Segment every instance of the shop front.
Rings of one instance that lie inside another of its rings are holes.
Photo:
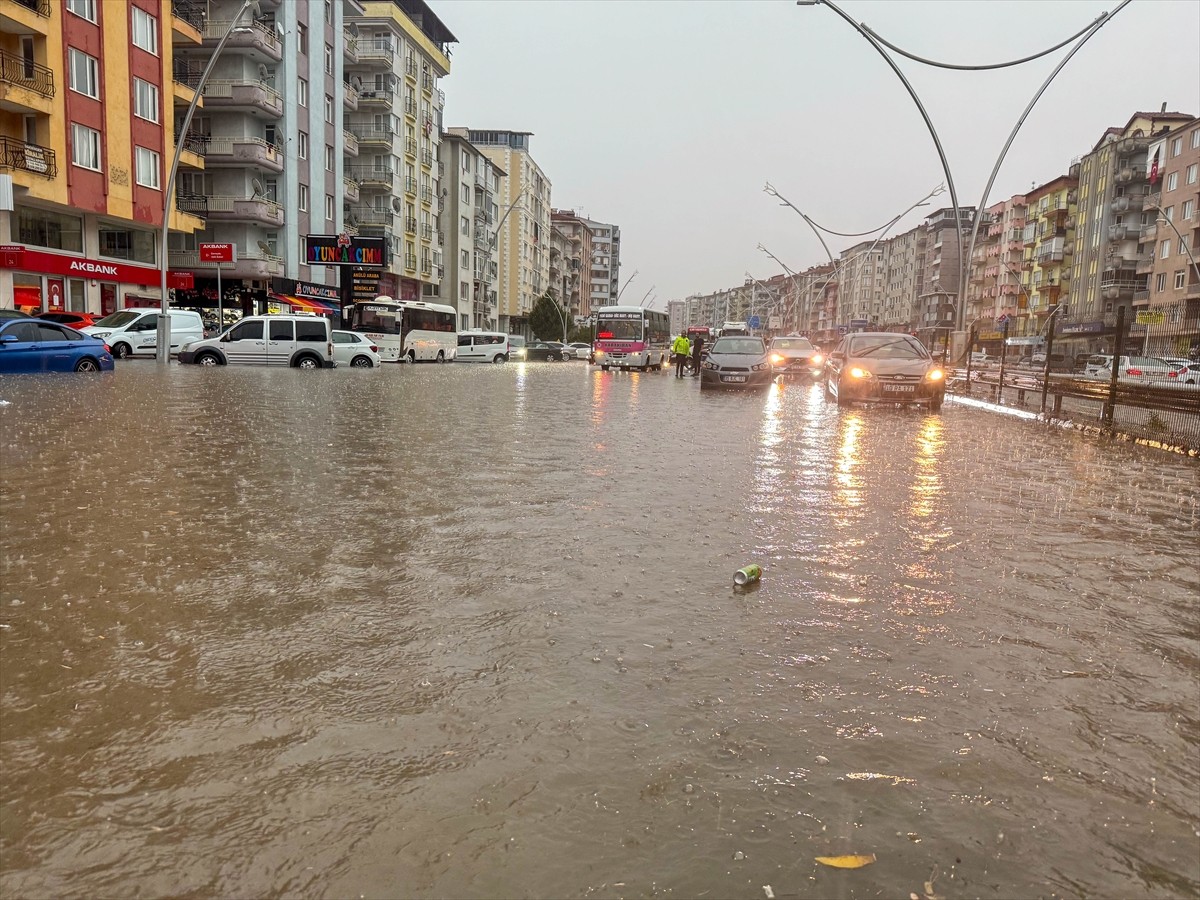
[[[339,287],[277,277],[271,280],[270,299],[288,305],[293,312],[306,312],[328,317],[335,328],[342,327],[341,316],[341,293]]]
[[[33,314],[44,312],[88,312],[106,315],[122,308],[160,305],[161,269],[109,260],[97,260],[14,244],[0,245],[0,299],[12,298],[12,307]],[[168,272],[168,288],[190,285],[191,274],[184,272]]]

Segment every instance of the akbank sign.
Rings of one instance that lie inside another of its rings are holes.
[[[342,234],[340,235],[307,235],[305,240],[306,244],[306,262],[310,265],[344,266],[373,268],[384,268],[386,264],[386,239],[379,237],[361,237]]]

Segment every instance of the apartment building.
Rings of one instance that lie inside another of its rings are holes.
[[[1143,208],[1152,221],[1143,228],[1137,272],[1147,276],[1147,287],[1134,295],[1134,308],[1149,311],[1148,322],[1132,325],[1131,338],[1141,335],[1143,349],[1150,354],[1195,357],[1200,353],[1200,276],[1196,269],[1196,259],[1200,251],[1200,119],[1193,120],[1160,134],[1148,144],[1146,163],[1151,193],[1144,199]]]
[[[499,324],[498,308],[499,246],[497,227],[500,214],[497,202],[506,173],[460,134],[447,133],[442,135],[439,147],[439,169],[444,173],[441,182],[444,192],[441,220],[444,228],[438,239],[443,251],[443,273],[438,293],[439,301],[457,307],[460,328],[497,329]]]
[[[873,326],[887,331],[911,331],[915,326],[917,299],[922,291],[923,266],[927,234],[925,229],[916,227],[883,242],[884,255],[882,261],[883,288],[881,301],[874,313]]]
[[[883,293],[884,277],[884,250],[880,242],[871,240],[858,243],[842,251],[839,258],[839,288],[838,324],[852,329],[863,330],[877,326]]]
[[[966,289],[966,326],[977,319],[994,320],[1003,314],[1013,318],[1027,318],[1028,295],[1023,283],[1023,270],[1025,254],[1024,230],[1026,223],[1026,199],[1024,195],[1017,195],[986,208],[982,216],[971,261]]]
[[[917,300],[914,329],[928,346],[940,343],[947,333],[954,328],[961,280],[960,233],[962,237],[962,252],[966,252],[975,211],[975,207],[960,207],[958,220],[956,224],[953,208],[944,208],[927,217],[922,227],[925,231],[926,252],[921,267],[920,281],[921,287]]]
[[[587,273],[595,274],[601,256],[608,257],[607,245],[611,244],[611,239],[597,246],[590,221],[578,215],[572,210],[551,210],[552,230],[563,237],[557,261],[553,243],[550,252],[550,270],[551,286],[560,302],[564,304],[572,315],[582,317],[590,315],[597,294]],[[603,298],[610,303],[609,280],[604,280]]]
[[[1025,249],[1023,268],[1025,274],[1024,285],[1027,308],[1035,333],[1041,333],[1045,318],[1063,297],[1070,283],[1071,259],[1074,253],[1076,220],[1078,212],[1077,199],[1078,178],[1069,174],[1059,176],[1031,190],[1026,196],[1026,223],[1022,232],[1022,239]]]
[[[620,289],[619,279],[620,259],[620,230],[618,226],[589,219],[583,219],[584,224],[590,229],[592,235],[593,251],[589,268],[589,293],[588,306],[592,307],[616,304]]]
[[[186,4],[144,0],[117,3],[83,0],[0,0],[0,227],[0,304],[33,311],[58,310],[109,312],[123,306],[161,302],[159,233],[163,222],[166,174],[175,149],[174,123],[191,97],[189,86],[167,77],[173,69],[175,47],[200,48],[206,25],[203,11]],[[188,234],[205,224],[184,197],[166,212],[170,229]],[[184,283],[172,272],[168,287]]]
[[[383,238],[389,248],[390,264],[381,274],[355,272],[354,296],[380,293],[407,300],[438,294],[444,281],[443,250],[438,238],[449,230],[441,205],[448,192],[441,184],[440,154],[445,96],[437,84],[450,72],[449,45],[458,40],[423,0],[363,0],[361,14],[348,15],[348,26],[356,40],[355,53],[346,62],[346,176],[349,187],[345,213],[346,228],[361,235]]]
[[[530,154],[530,132],[452,128],[450,132],[464,136],[508,176],[502,180],[498,200],[503,221],[499,228],[499,328],[514,333],[524,333],[528,328],[528,318],[536,299],[551,287],[549,275],[549,246],[551,199],[551,183]]]

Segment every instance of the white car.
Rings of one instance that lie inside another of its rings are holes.
[[[1147,383],[1166,379],[1177,367],[1158,357],[1132,356],[1121,356],[1118,362],[1118,380]],[[1090,357],[1085,367],[1084,374],[1089,377],[1106,378],[1110,376],[1112,364],[1112,355],[1098,354]]]
[[[1200,390],[1200,362],[1185,365],[1176,371],[1150,382],[1153,387],[1177,387],[1190,390]]]
[[[381,358],[378,352],[378,347],[365,336],[356,332],[341,330],[332,330],[333,356],[339,366],[346,366],[354,368],[375,368],[381,364]]]
[[[587,360],[591,358],[592,350],[591,344],[580,342],[571,342],[566,347],[573,352],[573,358]]]
[[[1176,370],[1189,367],[1195,369],[1200,365],[1188,359],[1171,357],[1160,357],[1166,362],[1172,366]]]

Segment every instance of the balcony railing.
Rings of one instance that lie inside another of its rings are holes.
[[[405,217],[405,232],[415,234],[417,230],[417,221],[415,217]]]
[[[389,43],[379,43],[372,41],[360,41],[358,48],[358,58],[360,63],[367,62],[379,62],[384,63],[390,67],[395,56],[394,47]]]
[[[185,151],[201,156],[206,156],[210,140],[210,136],[193,133],[189,131],[186,135],[176,132],[174,138],[176,145],[181,145]]]
[[[405,193],[411,195],[415,196],[417,191],[416,182],[415,178],[411,177],[405,177]]]
[[[427,167],[431,167],[433,159],[431,150],[427,148],[422,150],[421,159],[422,164]]]
[[[185,22],[198,30],[203,31],[206,25],[207,13],[206,4],[197,0],[174,0],[171,4],[171,11],[173,16]]]
[[[423,258],[421,262],[421,273],[424,275],[429,275],[432,271],[432,265],[431,260],[427,258]]]
[[[391,144],[395,137],[395,133],[390,129],[364,125],[352,125],[350,130],[358,139],[361,144]]]
[[[389,168],[380,168],[370,165],[359,165],[345,167],[345,173],[356,180],[364,187],[370,187],[383,186],[390,190],[394,184],[395,172]]]
[[[55,153],[52,149],[6,137],[0,136],[0,168],[24,170],[50,178],[56,177],[58,173]]]
[[[423,203],[427,204],[431,204],[432,200],[432,191],[430,187],[426,186],[422,187],[420,196]]]
[[[406,154],[415,158],[417,154],[417,141],[413,138],[410,137],[405,139],[405,152]]]
[[[178,211],[203,218],[207,218],[208,212],[208,199],[205,195],[176,190],[175,206]]]
[[[178,57],[174,57],[172,61],[172,76],[173,80],[194,90],[198,88],[204,69],[204,64],[196,60],[195,62]]]
[[[13,0],[18,5],[24,7],[43,17],[49,18],[51,11],[50,0]]]
[[[47,67],[5,51],[0,51],[0,82],[24,88],[47,98],[53,97],[55,92],[54,75],[53,70]]]
[[[421,225],[421,236],[424,240],[431,241],[433,236],[433,230],[431,225],[427,223]]]
[[[417,266],[417,259],[415,254],[406,254],[404,258],[404,266],[406,270],[415,270]]]

